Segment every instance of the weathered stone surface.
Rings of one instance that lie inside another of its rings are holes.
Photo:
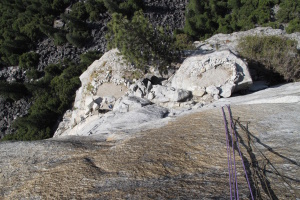
[[[126,104],[120,103],[118,107],[115,112],[109,112],[103,115],[99,116],[95,115],[87,118],[72,129],[66,131],[61,135],[56,135],[56,137],[68,136],[71,135],[83,136],[98,135],[101,139],[106,138],[113,137],[119,140],[128,137],[127,133],[131,134],[137,131],[143,130],[143,127],[151,126],[155,123],[159,123],[162,118],[166,117],[168,113],[168,109],[155,105],[145,105],[150,101],[146,100],[136,99],[131,101],[127,99],[123,102],[132,102],[132,104]],[[139,100],[144,101],[139,104],[138,102]],[[144,104],[145,106],[140,105]]]
[[[109,199],[171,199],[229,199],[228,171],[225,130],[220,106],[224,105],[228,100],[233,99],[231,107],[242,155],[255,199],[295,199],[299,197],[300,149],[299,102],[286,101],[280,104],[274,103],[263,103],[257,100],[270,97],[265,95],[275,95],[279,98],[286,96],[300,96],[299,84],[293,84],[282,87],[275,87],[246,96],[224,99],[223,104],[218,101],[213,107],[201,108],[199,112],[183,116],[171,121],[163,127],[141,132],[123,132],[108,135],[106,131],[99,135],[94,135],[98,129],[96,122],[89,131],[90,137],[70,137],[32,142],[5,142],[0,145],[0,199],[45,199],[50,198],[69,199],[74,198]],[[246,181],[241,160],[236,150],[237,179],[240,199],[250,199],[250,194]],[[235,105],[244,99],[244,103],[250,102],[256,99],[256,104]],[[158,112],[157,116],[162,116],[164,112]],[[126,120],[133,116],[127,116]],[[152,109],[142,111],[147,112]]]
[[[220,96],[227,98],[230,97],[233,92],[235,88],[235,84],[229,82],[229,83],[224,84],[226,85],[221,86],[221,91]]]
[[[186,90],[180,89],[176,89],[172,87],[168,87],[159,85],[154,85],[151,87],[153,87],[151,91],[154,95],[154,99],[152,101],[157,103],[174,102],[179,102],[187,100],[190,96],[191,98],[191,92]]]
[[[220,91],[219,90],[218,88],[212,85],[213,86],[210,86],[206,87],[206,92],[209,94],[214,95],[218,95]]]
[[[227,51],[219,51],[207,54],[194,55],[186,59],[176,73],[171,83],[172,87],[184,89],[198,92],[204,87],[215,86],[221,86],[227,83],[232,83],[236,84],[235,91],[247,88],[252,84],[252,80],[246,63],[231,52],[226,50]]]
[[[113,111],[120,112],[127,112],[135,110],[151,104],[152,104],[151,101],[147,100],[148,99],[141,98],[134,96],[124,96],[117,100],[117,101],[114,106]]]
[[[197,87],[197,88],[195,91],[194,89],[192,93],[193,95],[194,96],[202,97],[206,92],[206,88],[204,87]]]

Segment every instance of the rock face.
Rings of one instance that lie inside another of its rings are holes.
[[[133,103],[127,107],[121,107],[127,104],[121,103],[122,106],[118,107],[114,112],[109,112],[105,114],[100,116],[96,115],[90,117],[82,121],[77,125],[73,128],[67,130],[63,132],[63,135],[56,135],[53,137],[72,136],[94,136],[103,140],[118,140],[126,138],[130,134],[146,129],[154,124],[157,124],[157,126],[162,126],[164,123],[159,120],[166,117],[169,111],[165,108],[155,105],[150,105],[145,102],[139,102],[135,101],[135,103]],[[132,102],[134,101],[125,100],[122,102]]]
[[[109,84],[105,86],[108,88],[110,86],[116,90],[116,85],[126,85],[128,81],[123,78],[125,74],[130,73],[134,71],[133,67],[126,64],[126,63],[119,54],[118,49],[113,49],[103,55],[100,59],[95,61],[80,77],[81,83],[82,83],[81,87],[77,90],[74,105],[74,109],[66,114],[63,121],[58,128],[54,136],[60,135],[66,130],[71,128],[83,120],[87,117],[93,112],[99,113],[97,112],[100,107],[104,109],[112,109],[113,105],[116,100],[116,96],[108,96],[103,91],[99,90],[102,84]],[[119,95],[120,91],[115,91],[116,94]],[[126,92],[124,91],[122,94]]]
[[[176,73],[171,82],[172,87],[185,89],[193,92],[193,95],[204,95],[203,89],[206,89],[206,92],[210,94],[217,95],[221,92],[224,97],[230,97],[233,90],[237,91],[248,88],[252,84],[252,80],[249,72],[246,63],[231,52],[227,50],[223,51],[218,51],[211,53],[206,54],[194,55],[186,59],[183,63],[180,68]]]
[[[134,96],[126,96],[119,98],[115,104],[113,108],[113,111],[118,112],[129,112],[143,107],[148,105],[152,104],[151,101],[150,101],[146,99]]]
[[[85,137],[70,137],[31,142],[6,142],[0,144],[0,199],[71,199],[75,196],[79,199],[203,199],[230,199],[228,180],[228,171],[225,130],[224,123],[220,106],[230,103],[243,159],[253,193],[255,199],[296,199],[300,196],[299,179],[300,170],[299,166],[300,162],[300,116],[300,99],[296,100],[300,95],[300,83],[293,83],[268,89],[245,96],[225,99],[217,102],[212,106],[207,106],[196,112],[171,120],[162,127],[153,126],[151,130],[132,132],[121,132],[106,138],[106,132]],[[251,199],[241,160],[236,150],[237,179],[240,199]],[[157,115],[161,116],[165,113],[158,109]],[[152,105],[141,108],[146,112]]]

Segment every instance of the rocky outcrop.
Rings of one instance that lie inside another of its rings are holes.
[[[172,87],[185,89],[193,92],[193,95],[198,96],[202,96],[206,93],[213,95],[220,95],[224,97],[230,97],[233,91],[237,91],[239,90],[246,89],[252,84],[252,80],[249,72],[246,63],[228,50],[223,51],[218,51],[211,53],[196,55],[187,58],[183,63],[180,68],[176,73],[173,78],[171,82]]]
[[[119,112],[123,113],[128,112],[139,109],[145,106],[153,104],[152,103],[152,102],[146,99],[137,97],[135,96],[126,96],[119,98],[115,104],[112,111]]]
[[[12,67],[2,68],[0,71],[0,80],[2,81],[6,81],[10,83],[13,82],[21,82],[25,80],[25,76],[26,72],[25,72],[18,66],[10,66]]]
[[[300,33],[296,32],[291,34],[287,34],[285,30],[278,29],[274,29],[270,27],[258,27],[253,29],[245,31],[236,32],[229,34],[217,34],[206,40],[202,42],[195,42],[196,48],[197,46],[198,51],[202,53],[209,52],[216,50],[230,50],[235,53],[237,53],[237,48],[239,40],[243,37],[248,36],[256,36],[254,35],[263,36],[261,35],[270,36],[276,36],[285,37],[290,39],[295,40],[299,43],[298,44],[297,48],[300,49]]]
[[[101,134],[94,134],[93,129],[90,137],[69,137],[31,142],[6,142],[0,144],[0,199],[70,199],[75,197],[81,199],[174,199],[178,198],[187,199],[230,199],[228,180],[228,171],[225,130],[224,123],[220,106],[230,103],[243,159],[253,193],[255,199],[297,199],[300,194],[299,181],[300,145],[300,129],[299,125],[300,101],[288,101],[291,96],[300,97],[299,82],[281,86],[278,86],[245,96],[228,98],[215,102],[215,106],[207,106],[193,113],[187,114],[175,119],[170,117],[168,122],[161,128],[154,123],[151,129],[136,132],[122,131],[108,137],[106,130]],[[237,179],[240,199],[249,199],[250,195],[241,160],[236,150]],[[143,112],[147,112],[149,106],[145,106]],[[164,111],[156,114],[162,116]]]
[[[79,123],[91,115],[95,114],[99,114],[99,110],[101,107],[102,111],[111,110],[113,106],[117,99],[124,95],[126,91],[127,85],[129,85],[128,80],[123,77],[134,72],[136,70],[131,66],[127,65],[126,61],[119,54],[118,49],[113,49],[103,55],[100,59],[95,61],[80,77],[82,85],[77,91],[73,110],[67,112],[63,118],[63,121],[58,128],[54,136],[60,135],[67,130],[72,128]]]

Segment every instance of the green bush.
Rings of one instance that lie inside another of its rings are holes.
[[[39,54],[38,54],[34,52],[29,52],[22,54],[19,58],[19,64],[21,68],[26,69],[35,69],[37,67],[39,60],[39,56],[40,58]]]
[[[269,71],[274,73],[278,73],[284,77],[285,81],[300,81],[300,55],[297,49],[297,42],[286,38],[275,36],[248,36],[243,38],[239,41],[238,50],[241,56],[245,58],[250,62],[258,64],[265,67]]]
[[[29,91],[27,89],[24,84],[18,83],[11,83],[0,81],[0,95],[6,98],[11,99],[15,101],[18,100],[23,97],[27,95],[29,95]]]
[[[83,54],[80,55],[81,63],[83,63],[87,65],[89,65],[93,62],[98,59],[100,59],[100,58],[102,55],[97,51],[91,51],[87,52]]]
[[[54,34],[54,43],[56,46],[60,46],[66,44],[68,42],[66,38],[66,34],[62,31],[55,33]]]
[[[109,48],[118,48],[123,56],[129,63],[133,63],[137,68],[144,70],[150,65],[156,66],[159,70],[163,71],[166,66],[170,64],[178,58],[179,51],[176,51],[176,49],[173,38],[172,38],[161,28],[154,29],[148,20],[144,16],[142,11],[138,11],[133,16],[132,20],[127,20],[129,19],[121,14],[115,12],[112,16],[112,20],[108,24],[108,32],[106,36],[108,43]]]
[[[71,33],[68,33],[66,36],[66,38],[68,42],[76,47],[77,47],[81,48],[85,46],[89,39],[88,34],[84,32],[85,33],[79,32],[75,32]]]
[[[182,50],[191,50],[195,48],[193,45],[193,41],[191,37],[189,35],[185,34],[176,34],[175,39],[175,45],[177,49]]]
[[[288,27],[286,29],[287,33],[300,32],[300,19],[298,18],[295,19],[291,21],[290,22],[288,25]]]
[[[95,52],[90,52],[81,56],[81,61],[78,65],[66,59],[60,64],[50,65],[45,68],[45,76],[41,79],[25,85],[16,83],[12,84],[9,84],[5,82],[0,82],[0,94],[7,95],[8,98],[17,99],[25,95],[32,95],[34,103],[31,107],[27,116],[20,118],[13,122],[13,126],[16,130],[15,134],[5,136],[3,140],[36,140],[45,139],[53,136],[58,119],[64,114],[66,110],[71,108],[77,90],[80,86],[80,82],[79,77],[82,73],[91,63],[95,57],[99,58],[99,55]]]

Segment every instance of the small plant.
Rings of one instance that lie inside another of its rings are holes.
[[[87,86],[87,91],[92,92],[94,90],[94,86],[90,85],[92,84],[90,82]]]

